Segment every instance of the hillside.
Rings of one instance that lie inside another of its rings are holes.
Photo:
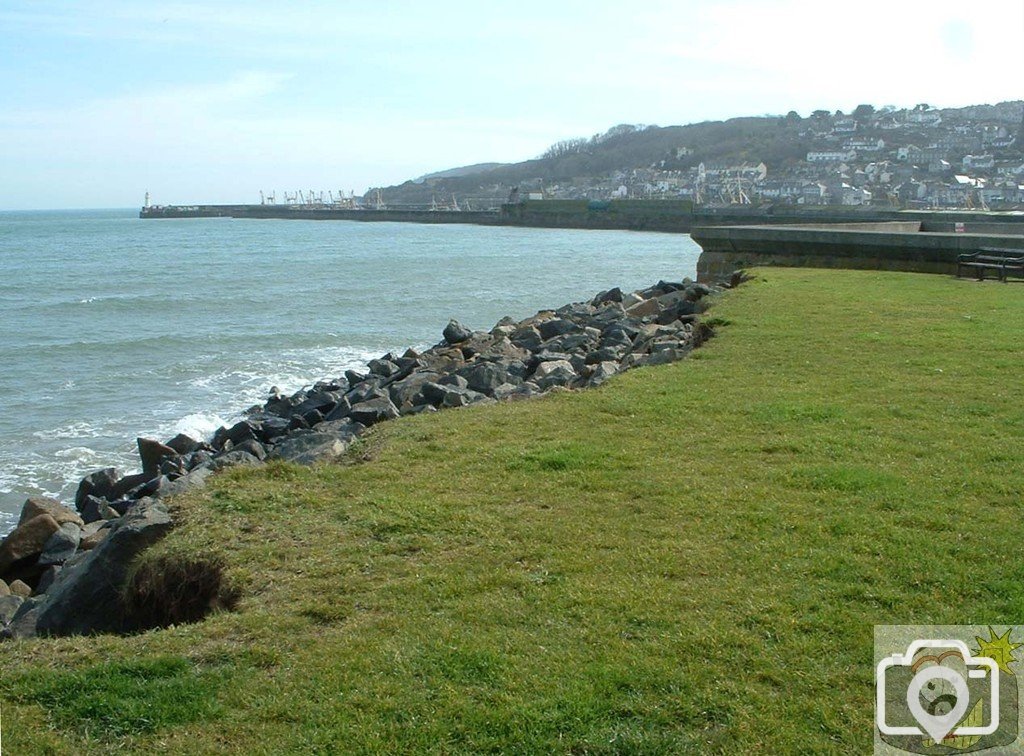
[[[975,178],[967,190],[992,189],[991,196],[980,199],[1015,203],[1024,174],[1024,100],[941,110],[924,104],[901,110],[860,105],[850,114],[817,111],[805,118],[794,112],[784,116],[759,116],[668,127],[621,125],[589,138],[569,139],[551,146],[542,157],[514,164],[484,164],[440,172],[380,190],[383,201],[394,206],[429,203],[450,198],[475,200],[475,207],[506,201],[512,188],[543,191],[549,197],[606,199],[622,185],[634,197],[692,198],[711,203],[737,201],[727,195],[729,183],[741,183],[748,196],[765,199],[787,198],[818,204],[910,203],[921,199],[954,206],[964,203],[952,175],[960,170]],[[833,196],[805,197],[801,185],[827,183]],[[703,163],[710,170],[707,181],[696,170]],[[819,163],[810,161],[810,152],[825,156]],[[843,197],[843,186],[861,191]],[[964,163],[971,154],[988,158]],[[713,190],[701,198],[703,182]],[[940,191],[935,182],[951,187],[949,192]],[[724,167],[726,175],[715,185],[717,175]],[[755,167],[764,164],[766,170],[759,174]],[[377,199],[375,188],[366,195]]]
[[[717,336],[685,361],[626,372],[594,390],[408,418],[382,424],[344,466],[235,468],[178,505],[182,524],[145,558],[150,565],[201,554],[217,556],[243,593],[238,608],[197,623],[134,635],[36,640],[0,645],[4,753],[188,752],[193,753],[865,753],[871,749],[873,690],[872,625],[1016,622],[1024,609],[1019,508],[1024,472],[1013,460],[1024,433],[1024,385],[1017,379],[1024,309],[1018,288],[924,275],[769,268],[716,304]]]

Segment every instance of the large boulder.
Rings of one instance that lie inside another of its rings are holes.
[[[7,626],[12,620],[25,599],[19,595],[8,594],[0,597],[0,628]]]
[[[450,344],[458,344],[468,340],[473,336],[473,331],[463,325],[456,320],[452,319],[443,331],[443,338]]]
[[[229,428],[225,427],[219,428],[214,435],[212,443],[215,448],[223,448],[226,442],[230,441],[232,445],[238,444],[250,439],[258,439],[260,432],[258,424],[247,420],[242,420]]]
[[[60,528],[60,524],[49,514],[44,513],[32,518],[15,528],[0,544],[0,577],[14,564],[39,554],[52,534]]]
[[[133,561],[142,551],[165,536],[171,527],[171,518],[164,504],[154,499],[143,499],[122,518],[110,526],[110,534],[79,563],[62,571],[43,598],[36,619],[36,632],[41,635],[68,635],[123,631],[127,629],[121,593]]]
[[[565,386],[577,378],[577,374],[571,363],[565,360],[544,361],[537,366],[533,379],[543,391],[555,386]]]
[[[58,524],[73,523],[81,526],[85,524],[79,515],[56,500],[47,497],[33,496],[27,499],[23,505],[18,524],[19,526],[39,515],[48,513]]]
[[[345,452],[354,436],[348,434],[312,431],[285,440],[276,446],[270,455],[270,459],[279,459],[299,464],[311,464],[322,461],[329,461],[341,456]]]
[[[388,388],[392,402],[398,407],[402,407],[407,401],[415,404],[414,399],[425,383],[434,382],[440,378],[439,373],[429,370],[420,370],[411,374],[407,377],[391,384]]]
[[[542,339],[546,340],[569,333],[574,333],[582,330],[578,325],[570,320],[561,318],[553,318],[541,322],[536,325]]]
[[[94,496],[108,499],[119,498],[112,493],[121,477],[120,472],[115,468],[105,468],[89,474],[82,479],[76,492],[75,501],[76,508],[80,511],[87,496]]]
[[[367,400],[353,405],[349,414],[349,418],[366,426],[370,426],[380,421],[397,418],[400,413],[388,396]]]
[[[493,393],[495,388],[509,381],[509,374],[506,368],[499,364],[488,362],[474,364],[459,371],[459,375],[465,378],[469,389],[489,395]]]
[[[181,455],[188,454],[202,448],[202,443],[183,433],[179,433],[167,442],[166,446]]]
[[[38,565],[46,565],[61,564],[74,555],[78,547],[81,538],[82,528],[76,523],[69,522],[61,525],[59,529],[51,535],[46,542],[38,559]]]
[[[179,454],[175,449],[156,440],[139,437],[136,441],[144,474],[150,477],[154,477],[160,474],[160,465],[163,460],[175,457]]]

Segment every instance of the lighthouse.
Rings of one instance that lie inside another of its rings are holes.
[[[150,194],[147,189],[145,193],[144,200],[144,208],[149,208],[150,206]]]

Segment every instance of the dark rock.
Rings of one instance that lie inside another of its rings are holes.
[[[311,427],[321,422],[325,419],[323,414],[318,409],[310,409],[303,413],[295,415],[301,417],[307,426]]]
[[[555,337],[543,343],[543,350],[547,351],[569,353],[579,350],[589,350],[598,340],[584,333],[576,333]]]
[[[582,330],[578,325],[569,320],[561,318],[552,318],[538,323],[537,328],[542,339],[546,340],[569,333],[574,333]]]
[[[343,419],[347,417],[351,409],[351,403],[347,397],[341,396],[338,401],[330,412],[324,415],[324,421],[334,421]]]
[[[532,378],[543,391],[554,386],[564,386],[577,378],[577,374],[571,363],[565,360],[557,360],[543,362],[539,364]]]
[[[259,435],[258,426],[248,420],[242,420],[229,428],[223,427],[219,428],[214,435],[212,443],[215,448],[223,448],[226,441],[231,441],[233,445],[251,439],[257,439]]]
[[[371,373],[378,376],[386,378],[390,377],[400,372],[401,368],[396,364],[390,360],[386,359],[375,359],[368,362],[368,367]]]
[[[261,431],[259,440],[264,443],[270,442],[274,439],[285,434],[288,429],[290,417],[288,418],[277,416],[264,416],[260,424]]]
[[[213,472],[212,458],[202,466],[198,466],[185,475],[171,482],[160,491],[161,498],[166,498],[172,496],[179,495],[188,491],[204,486],[208,478]]]
[[[440,405],[443,401],[445,396],[451,387],[432,382],[426,382],[420,388],[418,392],[411,401],[413,404],[418,406],[427,404],[435,406]]]
[[[170,482],[167,477],[163,475],[157,475],[157,476],[144,481],[128,491],[123,498],[132,500],[139,499],[149,496],[154,496],[158,495],[162,488]]]
[[[438,373],[428,370],[420,370],[399,381],[392,384],[388,387],[391,400],[397,407],[401,407],[407,402],[411,402],[425,383],[435,382],[441,377]]]
[[[164,459],[161,463],[158,471],[159,475],[165,476],[170,480],[174,480],[187,472],[186,463],[185,459],[179,456],[172,459]]]
[[[10,595],[0,596],[0,627],[4,627],[8,625],[15,616],[25,600],[22,596],[11,594]]]
[[[453,373],[441,377],[436,383],[445,386],[451,386],[459,388],[468,388],[468,381],[463,376]]]
[[[587,379],[587,385],[592,386],[598,386],[602,384],[609,378],[619,372],[620,368],[618,363],[613,361],[602,361],[593,367],[589,372]]]
[[[624,357],[627,351],[627,347],[623,346],[604,346],[592,352],[588,353],[585,359],[586,364],[597,364],[603,362],[618,362]]]
[[[544,340],[539,331],[535,328],[530,326],[518,329],[509,336],[511,343],[517,347],[532,351],[539,349]]]
[[[88,551],[94,548],[111,533],[110,528],[114,521],[100,520],[94,523],[87,524],[83,531],[82,538],[79,544],[79,548],[80,552]]]
[[[291,432],[298,429],[308,429],[309,425],[308,421],[300,415],[295,415],[290,418],[287,430]]]
[[[453,387],[449,387],[441,403],[443,407],[450,408],[466,406],[488,399],[485,394],[468,389]]]
[[[443,337],[448,344],[458,344],[468,340],[473,336],[473,332],[454,319],[449,322],[443,332]]]
[[[62,566],[58,564],[52,564],[44,570],[40,577],[36,587],[36,595],[42,594],[46,593],[62,570]]]
[[[437,411],[436,407],[430,404],[412,405],[407,403],[399,410],[403,416],[410,415],[414,415],[426,413],[432,413]]]
[[[200,442],[183,433],[180,433],[167,442],[166,446],[172,449],[180,455],[184,455],[195,451],[203,446]]]
[[[529,369],[527,361],[519,360],[515,360],[506,364],[505,368],[509,376],[509,380],[516,383],[521,382],[529,373]]]
[[[75,498],[76,509],[81,510],[81,506],[87,496],[94,496],[102,498],[111,498],[111,493],[121,476],[117,468],[107,468],[91,473],[83,478],[78,487]]]
[[[192,471],[207,464],[212,461],[213,457],[212,453],[204,450],[202,451],[197,451],[190,454],[186,462],[186,470]]]
[[[386,389],[380,387],[378,383],[379,379],[375,377],[374,378],[365,380],[345,395],[350,404],[353,405],[374,399],[385,398],[391,398]]]
[[[62,524],[58,530],[52,534],[46,542],[38,559],[38,565],[46,565],[61,564],[74,555],[80,541],[82,529],[79,525],[70,522]]]
[[[321,433],[316,431],[284,440],[274,448],[270,455],[270,459],[279,459],[299,464],[311,464],[315,462],[326,461],[337,458],[345,452],[351,440],[351,436],[335,433]]]
[[[164,459],[176,457],[179,453],[175,449],[156,440],[139,437],[136,441],[143,469],[143,473],[152,477],[159,473],[160,464]]]
[[[257,441],[250,439],[239,444],[234,447],[233,452],[245,452],[255,457],[259,460],[264,460],[266,456],[266,451],[262,444]]]
[[[319,412],[322,416],[326,416],[337,404],[339,400],[343,399],[343,394],[339,392],[321,391],[316,391],[308,393],[305,399],[293,408],[293,414],[298,414],[305,417],[313,411]]]
[[[595,296],[591,303],[591,304],[595,306],[610,302],[621,303],[623,298],[623,293],[619,287],[615,287],[615,288],[602,292]]]
[[[476,364],[460,370],[458,374],[466,380],[468,388],[481,393],[490,394],[497,386],[508,382],[509,376],[508,371],[500,365],[488,362]]]
[[[124,498],[133,491],[150,482],[154,478],[144,473],[132,475],[128,475],[121,478],[110,491],[106,497],[110,501],[115,501]]]
[[[36,623],[39,607],[42,602],[42,597],[25,599],[8,623],[0,632],[0,639],[17,639],[34,637],[36,633]]]
[[[366,430],[366,426],[355,422],[348,418],[345,419],[332,421],[326,421],[307,432],[326,433],[330,433],[348,440],[352,440]]]
[[[351,419],[364,425],[369,426],[381,421],[395,418],[399,416],[398,410],[389,397],[384,397],[371,399],[353,405],[349,415]]]
[[[221,454],[214,458],[211,464],[212,469],[216,471],[224,468],[236,466],[259,466],[261,463],[261,459],[246,451],[238,450],[232,450],[232,451]]]
[[[145,549],[165,536],[171,527],[171,518],[165,506],[156,500],[144,499],[109,529],[111,533],[76,566],[62,571],[43,599],[36,620],[36,632],[41,635],[67,635],[122,631],[126,629],[126,614],[121,592],[134,558]]]
[[[82,518],[85,524],[96,522],[104,519],[102,512],[110,504],[104,499],[89,495],[82,504],[81,511]]]
[[[511,396],[517,392],[518,388],[518,384],[504,383],[494,388],[491,394],[495,399],[502,400]]]
[[[365,380],[366,375],[354,370],[345,370],[344,376],[350,388],[354,388],[358,384]]]

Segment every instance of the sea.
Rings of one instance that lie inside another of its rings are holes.
[[[451,317],[475,329],[488,329],[505,314],[520,319],[543,309],[586,299],[615,285],[627,290],[694,275],[700,249],[687,235],[652,233],[337,221],[210,219],[140,220],[136,210],[0,212],[0,536],[12,529],[27,495],[48,494],[70,503],[82,475],[110,465],[126,473],[139,470],[134,439],[140,435],[164,440],[180,432],[204,438],[266,398],[272,386],[289,393],[391,351],[434,345]]]

